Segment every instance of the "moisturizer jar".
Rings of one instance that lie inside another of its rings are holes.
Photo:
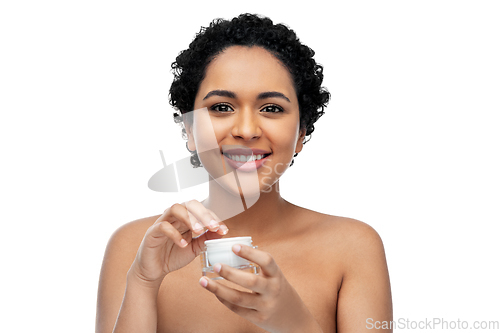
[[[254,248],[258,247],[252,245],[252,237],[234,237],[232,238],[225,238],[205,241],[205,250],[201,252],[202,274],[213,280],[222,279],[213,269],[213,265],[218,263],[225,264],[238,269],[250,272],[257,275],[261,267],[247,260],[236,255],[232,250],[232,246],[236,244],[246,245]]]

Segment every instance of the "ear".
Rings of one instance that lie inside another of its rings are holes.
[[[196,150],[196,145],[194,139],[193,133],[192,124],[188,119],[187,121],[185,117],[184,120],[184,126],[186,131],[188,142],[187,140],[187,145],[189,149],[189,150],[193,151]]]
[[[300,153],[303,147],[303,142],[306,134],[306,130],[305,128],[301,128],[299,131],[299,136],[297,140],[295,151],[295,153]]]

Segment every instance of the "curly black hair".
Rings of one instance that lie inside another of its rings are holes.
[[[330,98],[329,92],[321,86],[323,79],[323,67],[313,59],[315,52],[310,48],[300,42],[294,31],[282,24],[273,24],[272,19],[252,14],[243,14],[231,20],[217,19],[212,21],[208,27],[203,27],[190,44],[188,49],[181,52],[172,64],[174,80],[171,86],[169,100],[171,105],[177,110],[174,114],[174,121],[181,124],[183,139],[187,138],[182,115],[194,109],[194,101],[200,85],[205,76],[207,67],[213,59],[227,48],[234,45],[247,46],[259,46],[267,50],[283,63],[292,75],[299,105],[300,119],[300,127],[306,130],[306,137],[303,142],[309,141],[314,128],[314,124],[324,113],[324,109]],[[194,168],[201,166],[196,150],[191,152],[191,162]],[[294,163],[293,159],[290,166]]]

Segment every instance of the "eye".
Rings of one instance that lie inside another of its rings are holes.
[[[267,113],[277,113],[284,112],[283,108],[279,106],[275,105],[269,105],[260,110]]]
[[[221,112],[229,112],[234,111],[229,104],[220,103],[218,104],[213,105],[210,109],[214,111]]]

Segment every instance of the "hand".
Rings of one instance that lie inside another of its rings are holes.
[[[204,249],[204,240],[220,238],[229,231],[227,226],[211,211],[195,200],[191,200],[182,204],[175,204],[166,210],[147,231],[140,246],[135,259],[128,273],[128,277],[138,278],[141,282],[158,287],[166,274],[181,268],[191,262]],[[193,233],[198,236],[193,239]]]
[[[234,253],[257,264],[261,267],[261,274],[257,275],[236,269],[224,264],[214,264],[214,270],[225,279],[252,291],[251,293],[239,291],[204,277],[200,278],[200,284],[215,295],[222,303],[232,311],[262,328],[270,332],[321,332],[320,328],[294,288],[289,283],[270,254],[244,245],[233,245]]]

